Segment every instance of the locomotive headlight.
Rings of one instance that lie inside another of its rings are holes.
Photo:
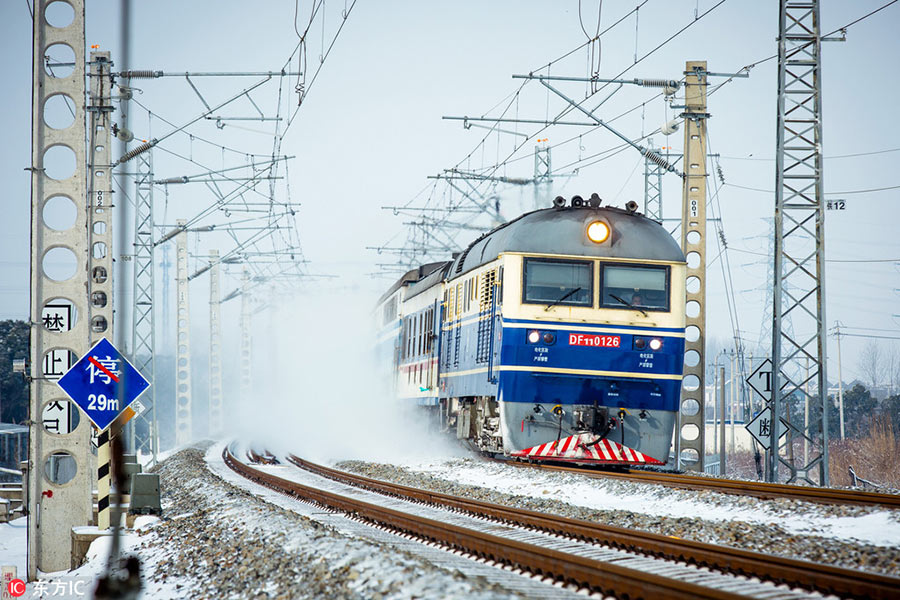
[[[662,340],[658,338],[655,338],[650,340],[649,345],[650,349],[657,351],[662,347]]]
[[[534,330],[528,333],[528,339],[529,343],[533,344],[537,344],[541,338],[541,332]]]
[[[605,222],[597,220],[599,221],[594,221],[589,224],[586,231],[588,238],[595,243],[603,243],[610,237],[610,228]]]

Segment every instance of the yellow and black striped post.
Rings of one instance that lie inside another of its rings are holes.
[[[109,444],[110,440],[110,427],[99,433],[98,438],[97,504],[98,508],[97,526],[101,531],[110,528],[110,448]]]

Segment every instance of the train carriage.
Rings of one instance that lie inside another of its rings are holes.
[[[437,422],[482,451],[526,459],[612,464],[662,465],[668,460],[680,395],[684,349],[684,255],[672,237],[659,224],[633,211],[601,206],[595,201],[592,206],[560,206],[528,213],[485,234],[449,262],[430,264],[406,274],[379,302],[382,313],[395,301],[398,310],[383,339],[394,346],[393,367],[398,395],[429,407]]]

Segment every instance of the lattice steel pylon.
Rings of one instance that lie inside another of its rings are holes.
[[[534,200],[534,208],[539,209],[550,205],[549,200],[549,193],[551,189],[552,181],[552,172],[551,147],[544,142],[540,145],[536,145],[534,151],[534,176],[533,180]]]
[[[828,456],[825,299],[824,278],[825,203],[823,194],[820,54],[821,44],[818,0],[791,1],[781,0],[779,17],[776,175],[775,194],[775,237],[772,354],[772,420],[776,423],[788,413],[790,399],[809,399],[810,415],[807,427],[790,426],[783,443],[779,444],[780,427],[772,426],[767,470],[770,481],[778,481],[780,465],[789,469],[788,482],[803,480],[811,484],[829,485]],[[803,454],[785,451],[798,437],[809,441],[809,458],[801,467],[788,458]],[[792,318],[794,333],[790,335],[785,326],[788,314]],[[807,358],[811,366],[807,376],[805,368]]]
[[[153,172],[151,151],[136,156],[135,227],[134,231],[132,348],[134,365],[152,384],[155,374],[155,352],[154,291],[155,287],[154,270],[153,209]],[[158,435],[155,386],[151,385],[140,401],[146,409],[134,418],[131,425],[132,445],[134,452],[149,454],[154,465],[158,458]]]
[[[769,224],[769,230],[767,238],[766,267],[766,283],[764,293],[764,309],[760,329],[758,349],[762,357],[768,358],[772,345],[772,324],[773,320],[772,301],[774,291],[774,248],[775,230],[774,219],[766,219]],[[793,329],[790,317],[787,315],[782,325],[789,336],[793,337]]]
[[[645,216],[656,221],[662,221],[662,179],[665,169],[657,162],[650,159],[649,156],[645,156],[645,162],[644,211]],[[653,148],[652,139],[649,142],[649,151],[656,153],[661,152],[661,149]]]

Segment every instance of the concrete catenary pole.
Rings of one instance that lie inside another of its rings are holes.
[[[841,338],[841,333],[840,331],[841,323],[837,322],[835,326],[837,343],[838,380],[838,398],[839,414],[840,434],[841,440],[845,440],[844,414],[843,393],[842,371],[841,350],[841,346],[840,342]]]
[[[90,104],[87,109],[89,118],[88,138],[88,198],[90,207],[88,234],[90,241],[88,291],[89,289],[90,347],[102,338],[113,341],[113,299],[112,278],[107,275],[113,272],[112,253],[112,234],[114,221],[111,217],[112,182],[110,153],[112,121],[111,84],[110,71],[111,65],[109,52],[92,52],[90,64]],[[97,473],[97,525],[99,529],[107,529],[110,525],[110,430],[98,434]]]
[[[220,269],[219,254],[218,250],[210,250],[210,296],[209,300],[210,320],[209,377],[209,432],[214,438],[222,433],[222,380],[221,357],[221,304],[219,274]]]
[[[677,433],[680,463],[688,470],[703,471],[705,455],[705,404],[703,395],[705,388],[705,319],[706,263],[705,258],[706,236],[706,156],[707,82],[706,61],[688,61],[685,68],[684,157],[685,172],[683,182],[682,246],[687,259],[686,280],[686,333],[685,344],[686,358]],[[693,356],[689,365],[687,356]]]
[[[724,366],[719,366],[719,387],[720,409],[719,436],[720,440],[719,453],[720,457],[719,466],[719,472],[720,476],[726,476],[726,430],[725,426],[726,418],[726,405],[725,382],[725,370]]]
[[[191,357],[190,352],[190,324],[187,236],[185,230],[186,220],[176,220],[176,226],[181,230],[176,237],[176,342],[176,362],[175,445],[180,446],[188,444],[192,437]]]
[[[27,470],[27,579],[36,580],[38,573],[69,569],[72,527],[88,525],[92,519],[90,422],[84,417],[72,431],[53,433],[46,428],[41,417],[49,404],[66,401],[55,381],[89,348],[88,266],[90,245],[86,196],[85,59],[84,0],[67,0],[72,9],[72,22],[49,24],[44,14],[50,0],[34,1],[33,48],[31,199],[30,365],[26,372],[30,382],[29,419],[29,446]],[[68,223],[47,222],[47,203],[65,203],[75,218]],[[64,303],[72,308],[64,327],[53,326],[59,321],[42,319],[48,305]],[[53,97],[64,103],[62,113],[73,117],[65,123],[51,117]],[[109,274],[94,273],[95,278],[108,280]],[[63,50],[67,58],[56,59]]]
[[[240,400],[244,406],[250,401],[252,384],[251,374],[252,356],[251,319],[249,289],[250,280],[248,271],[244,269],[242,276],[241,315],[240,321],[241,327],[240,372]]]
[[[735,429],[735,421],[737,413],[737,396],[738,398],[736,383],[740,380],[736,373],[736,363],[737,355],[733,350],[730,354],[729,392],[730,398],[730,452],[734,458],[736,452]]]

